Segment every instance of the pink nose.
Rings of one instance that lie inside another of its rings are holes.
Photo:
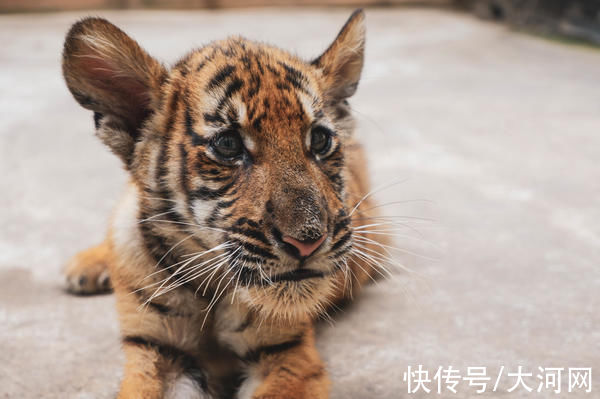
[[[326,238],[327,234],[325,234],[315,241],[312,240],[300,241],[292,237],[286,235],[282,237],[283,241],[297,248],[301,257],[308,257],[317,250]]]

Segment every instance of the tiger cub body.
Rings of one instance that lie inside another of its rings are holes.
[[[75,24],[67,35],[63,57],[63,70],[67,86],[81,106],[93,110],[97,136],[121,159],[131,178],[113,215],[105,242],[76,255],[67,266],[69,288],[76,293],[95,293],[112,286],[115,292],[126,362],[119,398],[328,398],[329,381],[314,344],[313,321],[331,305],[349,299],[377,270],[366,258],[353,256],[353,245],[377,255],[386,246],[376,236],[353,230],[373,217],[362,150],[352,137],[353,122],[347,100],[356,90],[363,63],[364,41],[364,13],[355,11],[330,47],[310,64],[280,49],[237,37],[213,43],[191,52],[169,70],[156,61],[123,32],[103,19],[89,18]]]

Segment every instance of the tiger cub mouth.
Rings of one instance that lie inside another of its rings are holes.
[[[312,278],[321,278],[325,276],[325,273],[317,270],[300,268],[295,270],[276,275],[270,278],[271,282],[275,283],[287,281],[299,281]]]
[[[252,269],[246,268],[242,270],[240,279],[246,286],[267,286],[287,282],[298,282],[310,279],[317,279],[326,277],[332,274],[336,270],[328,271],[323,271],[310,268],[306,268],[301,266],[298,268],[284,272],[268,276],[263,275],[257,271]]]

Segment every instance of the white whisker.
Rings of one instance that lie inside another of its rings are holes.
[[[142,198],[146,199],[151,200],[168,201],[169,202],[177,203],[177,201],[172,199],[156,197],[141,196],[141,198]]]
[[[359,210],[358,213],[359,214],[370,211],[376,209],[392,205],[396,205],[414,202],[426,202],[430,203],[434,202],[432,200],[424,199],[415,199],[411,200],[393,201],[381,204],[378,204],[369,208]],[[352,214],[348,215],[351,216]]]
[[[408,179],[404,178],[406,179],[398,180],[396,181],[386,185],[377,187],[374,189],[370,191],[362,197],[360,201],[358,201],[351,211],[348,216],[352,216],[353,214],[360,205],[368,198],[376,193],[399,184],[406,182]]]
[[[197,259],[209,253],[228,247],[231,243],[227,242],[218,245],[206,251],[202,252],[195,256],[184,261],[182,265],[172,274],[160,283],[160,285],[150,297],[148,300],[149,301],[153,299],[158,296],[163,295],[173,289],[185,284],[185,282],[181,283],[180,282],[185,276],[180,278],[173,282],[167,287],[163,288],[170,280],[176,276],[191,263]],[[201,265],[208,264],[214,261],[219,258],[224,254],[220,254],[202,263]],[[192,267],[200,267],[198,264]]]
[[[181,222],[166,220],[159,219],[157,220],[152,220],[152,222],[167,223],[181,225],[190,226],[202,229],[203,230],[215,231],[220,232],[227,233],[227,231],[222,229],[210,227],[192,223]]]
[[[391,272],[381,263],[381,261],[390,262],[384,257],[378,256],[365,252],[365,248],[356,244],[355,245],[357,246],[352,249],[353,254],[358,256],[369,264],[373,266],[373,270],[380,274],[383,278],[391,277],[393,276]],[[386,274],[382,273],[382,269]]]
[[[159,267],[162,261],[177,247],[190,238],[194,236],[194,234],[190,234],[190,235],[181,240],[172,246],[159,260],[155,265],[154,267],[155,269]],[[163,269],[162,270],[158,270],[143,278],[137,285],[138,285],[145,280],[150,277],[158,273],[161,273]],[[173,266],[169,266],[167,269]]]
[[[138,223],[142,223],[146,222],[151,221],[155,218],[169,214],[173,213],[177,213],[176,212],[175,210],[169,210],[171,211],[164,212],[154,215],[151,216],[147,218],[139,220]]]

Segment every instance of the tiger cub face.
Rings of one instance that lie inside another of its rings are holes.
[[[178,273],[185,283],[216,296],[237,292],[238,297],[265,315],[292,317],[317,312],[343,271],[346,256],[352,244],[346,185],[348,178],[344,155],[353,125],[346,99],[355,92],[363,65],[364,31],[364,13],[358,11],[353,14],[329,48],[318,58],[308,63],[280,49],[239,37],[213,43],[191,52],[169,70],[150,56],[122,31],[103,19],[89,18],[75,24],[67,36],[63,57],[63,72],[70,91],[83,107],[93,110],[98,135],[123,162],[139,192],[140,228],[146,249],[168,273]]]

